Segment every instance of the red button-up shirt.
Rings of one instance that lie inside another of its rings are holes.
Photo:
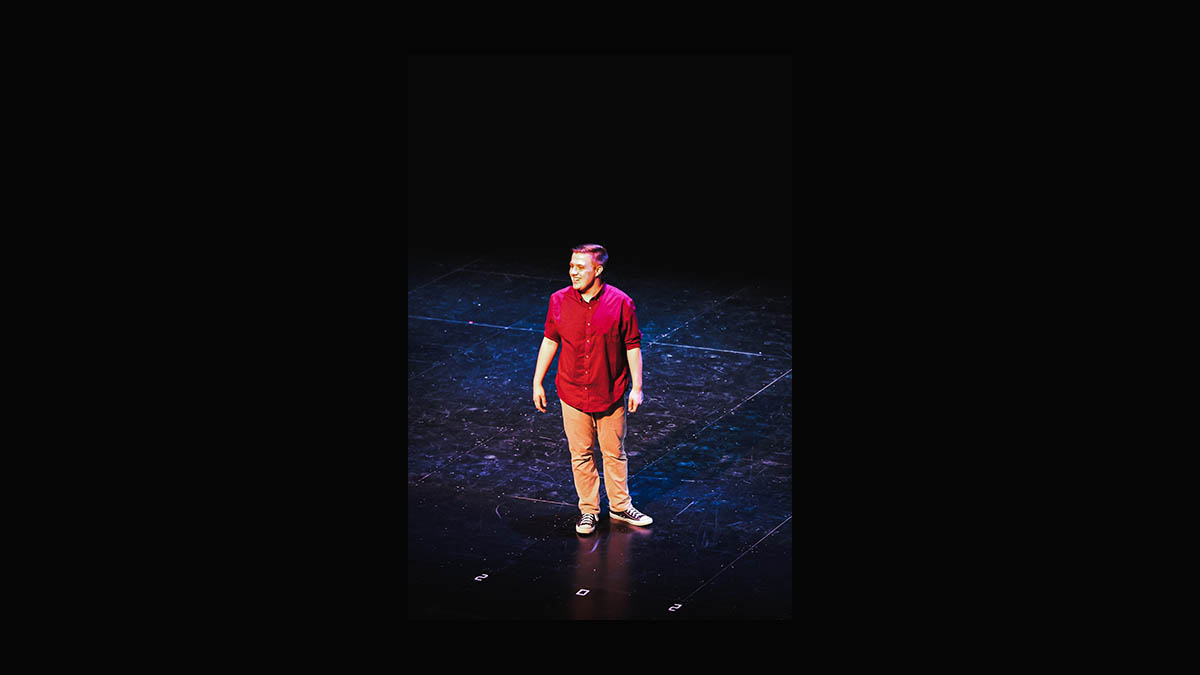
[[[544,333],[545,337],[559,343],[559,365],[555,381],[558,395],[565,403],[584,412],[606,412],[622,399],[631,379],[626,353],[627,349],[640,348],[641,336],[633,300],[623,292],[608,284],[603,284],[599,293],[589,302],[585,302],[580,294],[569,286],[554,293],[550,298]]]

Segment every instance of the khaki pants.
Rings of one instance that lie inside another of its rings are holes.
[[[564,429],[568,440],[575,485],[579,499],[578,505],[581,513],[599,514],[599,477],[593,454],[598,443],[603,459],[604,479],[610,510],[623,511],[632,506],[627,485],[627,456],[623,447],[626,431],[626,402],[623,398],[612,410],[601,413],[585,413],[570,406],[560,400],[564,422]]]

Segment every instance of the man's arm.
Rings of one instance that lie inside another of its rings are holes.
[[[642,381],[642,358],[640,346],[626,350],[627,359],[629,366],[632,382],[629,397],[629,412],[635,412],[638,407],[643,402]]]
[[[560,344],[544,336],[539,352],[533,380],[533,399],[535,407],[541,412],[546,412],[546,397],[542,382]],[[639,363],[639,379],[640,377],[640,361]]]

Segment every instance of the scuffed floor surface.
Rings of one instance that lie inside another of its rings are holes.
[[[545,379],[549,411],[539,414],[531,402],[531,383],[549,295],[567,285],[567,260],[510,251],[417,251],[409,251],[408,306],[408,478],[407,483],[408,617],[412,619],[790,619],[792,615],[792,297],[788,284],[714,276],[701,279],[664,278],[644,269],[626,267],[611,282],[635,300],[642,328],[645,402],[628,420],[629,487],[636,507],[655,519],[651,526],[637,527],[609,519],[603,486],[601,521],[591,536],[574,533],[578,512],[555,382],[557,359]]]

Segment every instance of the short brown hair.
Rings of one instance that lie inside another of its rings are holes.
[[[598,244],[581,244],[572,249],[572,253],[588,253],[593,254],[595,262],[600,265],[605,265],[609,257],[605,248]]]

